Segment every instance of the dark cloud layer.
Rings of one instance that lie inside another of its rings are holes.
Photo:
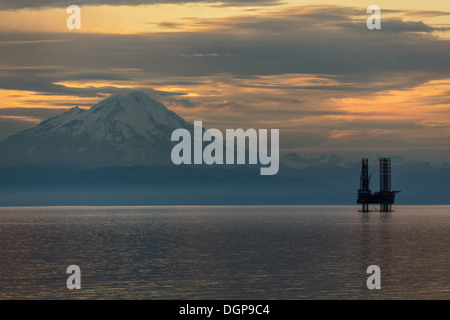
[[[146,76],[170,83],[172,77],[195,77],[226,73],[239,77],[248,77],[256,75],[305,74],[339,75],[340,84],[332,86],[291,86],[292,89],[342,90],[347,91],[376,90],[383,89],[382,83],[375,87],[365,85],[374,79],[389,78],[394,74],[408,73],[412,75],[409,82],[398,84],[397,88],[449,76],[450,71],[450,41],[437,38],[432,34],[436,29],[422,22],[410,22],[397,20],[383,22],[382,30],[371,31],[366,28],[365,23],[354,18],[355,9],[334,8],[333,15],[326,15],[321,11],[305,14],[293,12],[282,15],[223,19],[210,31],[127,35],[83,34],[1,34],[2,41],[10,44],[1,45],[0,58],[3,65],[9,65],[13,69],[0,73],[0,89],[33,90],[51,94],[67,94],[85,96],[113,93],[119,89],[105,87],[100,90],[93,88],[70,88],[54,83],[73,80],[138,80]],[[133,70],[132,72],[122,71],[107,71],[114,69]],[[198,21],[205,26],[212,21]]]

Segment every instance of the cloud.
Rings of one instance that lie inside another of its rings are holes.
[[[0,46],[9,45],[24,45],[48,43],[53,43],[63,41],[63,40],[54,39],[52,40],[16,40],[4,41],[0,41]]]
[[[389,33],[394,33],[417,32],[421,32],[428,33],[436,31],[444,31],[449,29],[447,28],[439,28],[428,25],[421,21],[414,21],[392,20],[384,20],[382,24],[382,29],[384,33],[388,32]],[[365,28],[361,27],[361,23],[353,22],[345,22],[338,25],[356,30],[358,26],[362,32],[366,32]]]
[[[64,42],[47,43],[44,48],[42,43],[29,46],[27,51],[17,45],[4,46],[1,54],[2,62],[12,66],[52,65],[63,66],[69,70],[77,68],[91,69],[128,68],[138,67],[144,72],[165,77],[194,77],[225,73],[241,76],[263,75],[293,73],[335,75],[352,78],[352,83],[343,83],[335,84],[333,90],[358,90],[354,82],[367,83],[367,80],[386,73],[405,72],[421,72],[428,75],[445,76],[449,73],[450,41],[438,39],[431,34],[433,28],[423,24],[414,24],[398,21],[392,24],[386,23],[386,27],[380,32],[371,32],[365,27],[352,22],[342,27],[343,21],[332,25],[335,29],[331,32],[326,28],[315,27],[323,20],[316,18],[314,25],[298,16],[282,16],[284,17],[236,18],[227,20],[212,30],[197,32],[177,32],[168,34],[112,35],[88,34],[64,34]],[[130,77],[127,73],[111,75],[99,75],[99,77]],[[21,36],[31,42],[38,36],[31,34]],[[48,37],[62,37],[58,34],[49,34]],[[30,57],[31,52],[41,52],[34,55]],[[426,32],[417,35],[415,31]],[[63,88],[54,88],[53,92]]]
[[[215,4],[219,3],[224,6],[269,6],[281,4],[281,1],[265,0],[203,0],[183,1],[185,0],[88,0],[82,1],[76,1],[76,5],[81,6],[107,5],[112,6],[125,6],[123,5],[132,6],[144,5],[161,4],[179,4],[196,2],[197,3],[206,3]],[[0,10],[5,9],[9,9],[16,10],[14,9],[33,8],[33,9],[40,8],[53,8],[55,7],[60,8],[67,7],[74,4],[74,0],[18,0],[12,1],[4,0],[0,0]]]
[[[113,68],[109,71],[105,69],[99,70],[80,68],[70,68],[50,66],[34,67],[21,67],[13,68],[0,66],[0,89],[38,92],[40,95],[71,95],[81,97],[104,97],[113,94],[125,94],[129,92],[131,87],[135,90],[143,91],[154,97],[163,96],[183,95],[183,93],[169,92],[159,90],[155,90],[145,86],[123,86],[105,85],[112,81],[116,81],[120,83],[130,81],[134,84],[136,81],[136,76],[139,72],[134,69],[123,69]],[[91,86],[72,87],[64,82],[78,82],[81,84],[92,83]],[[99,83],[99,85],[94,84]]]
[[[157,26],[165,28],[174,29],[178,29],[183,27],[183,24],[179,22],[165,21],[166,22],[161,22],[156,24]],[[151,23],[149,24],[153,24],[155,23]]]
[[[51,117],[53,117],[68,110],[64,109],[57,108],[59,109],[39,108],[0,108],[0,116],[4,119],[10,118],[13,119],[21,120],[21,119],[25,121],[27,119],[34,122],[39,121],[43,121]]]
[[[406,16],[425,17],[434,17],[445,16],[450,15],[450,12],[443,11],[429,10],[411,10],[404,13]]]
[[[439,128],[450,128],[450,121],[442,120],[438,120],[440,121],[420,121],[419,120],[418,125],[426,127]]]

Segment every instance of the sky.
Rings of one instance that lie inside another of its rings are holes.
[[[301,155],[336,154],[353,159],[374,155],[393,155],[439,162],[450,162],[450,1],[444,0],[302,1],[237,0],[184,2],[180,0],[82,1],[50,0],[0,0],[0,140],[74,107],[87,108],[113,94],[125,94],[136,89],[147,93],[190,122],[200,119],[205,127],[222,129],[231,128],[280,129],[281,153],[296,152]],[[81,30],[69,30],[66,25],[67,7],[75,3],[81,7]],[[369,4],[381,7],[381,30],[369,30],[365,24],[370,15],[366,11]]]

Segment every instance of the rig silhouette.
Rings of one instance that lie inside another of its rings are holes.
[[[358,189],[358,196],[357,203],[362,205],[362,212],[369,212],[369,204],[380,204],[380,212],[388,212],[392,211],[392,205],[395,200],[395,194],[401,191],[392,191],[391,186],[391,158],[382,158],[379,160],[380,178],[380,191],[372,194],[372,193],[369,187],[371,177],[368,172],[368,158],[362,158],[362,163],[360,179],[360,189]]]

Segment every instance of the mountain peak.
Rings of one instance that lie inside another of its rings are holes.
[[[98,165],[125,165],[170,162],[171,134],[175,129],[185,128],[191,131],[192,126],[162,104],[142,92],[134,91],[126,95],[115,95],[99,102],[87,110],[75,107],[58,116],[48,119],[36,126],[23,131],[9,137],[0,145],[0,151],[11,155],[8,162],[17,163],[57,164]]]
[[[289,153],[285,155],[284,155],[282,159],[281,158],[282,162],[288,166],[296,168],[304,168],[312,165],[312,163],[308,160],[300,156],[299,154],[295,153]]]
[[[85,112],[87,110],[83,109],[82,109],[77,106],[74,107],[69,110],[65,112],[66,113],[64,114],[73,115]]]
[[[284,159],[288,160],[297,161],[304,160],[296,153],[289,153],[285,155],[284,154]]]
[[[152,112],[150,113],[159,112],[170,112],[163,104],[152,98],[146,94],[142,92],[138,91],[133,91],[124,96],[119,94],[111,96],[101,101],[92,107],[94,113],[103,110],[103,112],[128,112],[132,109],[137,109],[143,112]]]
[[[140,91],[133,91],[129,93],[128,93],[126,97],[136,99],[152,99],[148,95]]]

